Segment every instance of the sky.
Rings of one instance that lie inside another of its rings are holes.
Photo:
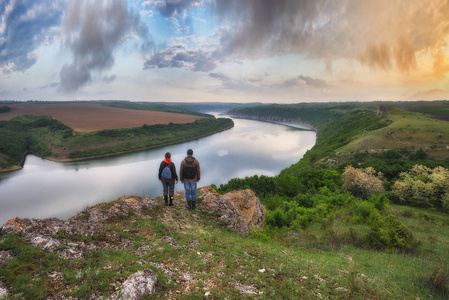
[[[0,100],[117,100],[175,102],[248,102],[285,103],[341,101],[404,100],[434,100],[449,99],[449,1],[445,0],[155,0],[144,1],[128,0],[0,0]]]

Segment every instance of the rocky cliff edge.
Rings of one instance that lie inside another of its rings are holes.
[[[60,258],[70,260],[82,260],[86,254],[98,250],[111,250],[116,251],[128,249],[135,255],[145,257],[145,253],[153,247],[144,243],[137,245],[132,240],[133,235],[152,233],[135,231],[128,234],[129,229],[123,229],[124,233],[112,229],[114,225],[126,222],[131,224],[131,229],[142,220],[151,219],[156,215],[161,215],[162,227],[168,228],[174,226],[187,234],[195,226],[191,224],[197,222],[206,216],[212,221],[216,221],[243,236],[247,236],[252,231],[263,230],[263,224],[265,216],[265,209],[251,190],[235,191],[220,196],[213,188],[203,187],[198,190],[198,211],[191,211],[184,208],[183,192],[177,192],[175,196],[175,207],[164,207],[161,197],[149,198],[130,196],[123,196],[118,200],[89,207],[66,221],[55,218],[41,219],[22,219],[17,217],[8,221],[0,228],[0,243],[7,234],[18,235],[32,245],[48,252],[57,254]],[[158,275],[150,269],[146,268],[122,279],[120,284],[114,284],[113,292],[108,299],[139,299],[156,291],[158,283]],[[176,240],[166,235],[160,241],[175,249],[196,249],[201,244],[196,240],[192,240],[181,246]],[[138,263],[144,265],[150,264],[170,277],[176,272],[163,264],[156,262],[149,263],[143,260]],[[12,250],[0,251],[0,265],[15,258]],[[56,271],[48,276],[64,285],[64,275]],[[8,293],[7,285],[12,284],[0,282],[0,298]],[[62,295],[55,292],[55,299],[66,299]],[[181,278],[191,278],[190,274],[181,274]],[[90,298],[98,296],[94,294]]]

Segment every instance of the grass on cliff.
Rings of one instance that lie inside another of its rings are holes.
[[[351,142],[336,150],[343,155],[346,153],[384,151],[390,149],[401,149],[414,150],[423,149],[437,160],[443,160],[447,158],[448,150],[446,147],[449,141],[449,122],[432,118],[431,116],[416,112],[412,112],[397,108],[390,108],[388,116],[393,122],[387,126],[373,131],[365,132],[359,135]]]
[[[181,196],[177,196],[173,208],[160,205],[146,211],[146,217],[139,219],[132,215],[122,215],[107,221],[103,231],[91,237],[78,237],[74,239],[88,244],[117,243],[111,236],[117,236],[119,241],[117,247],[87,251],[82,259],[69,260],[33,247],[17,235],[7,235],[0,239],[0,250],[12,250],[16,258],[3,264],[0,270],[0,281],[6,284],[10,292],[10,299],[44,299],[48,297],[75,297],[81,299],[106,297],[112,294],[128,276],[137,271],[149,268],[157,273],[159,282],[156,293],[147,299],[167,298],[176,299],[203,299],[208,292],[215,299],[291,299],[295,298],[308,299],[327,298],[344,299],[410,299],[419,298],[447,299],[448,293],[448,262],[449,239],[445,233],[449,228],[449,216],[430,210],[393,206],[401,218],[413,228],[423,244],[422,250],[412,255],[384,252],[339,245],[320,240],[319,236],[324,231],[318,227],[312,227],[305,230],[280,230],[269,238],[257,236],[244,238],[214,222],[214,217],[197,210],[193,212],[186,210]],[[66,239],[65,233],[61,232],[53,236],[58,239]]]

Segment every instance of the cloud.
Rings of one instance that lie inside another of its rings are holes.
[[[317,89],[323,90],[334,87],[324,80],[302,75],[297,76],[288,80],[272,82],[267,82],[259,78],[232,78],[220,72],[211,72],[208,76],[221,81],[221,89],[236,90],[247,92],[261,92],[262,90],[266,93],[278,93],[279,89],[286,90],[299,88],[312,90]]]
[[[35,64],[38,58],[38,54],[37,49],[42,43],[51,41],[47,34],[53,30],[55,26],[59,25],[63,12],[65,1],[61,0],[44,0],[40,1],[26,0],[16,1],[12,0],[0,1],[0,12],[1,16],[0,29],[0,73],[7,75],[13,72],[23,72]]]
[[[52,88],[50,89],[56,88],[60,86],[60,83],[58,82],[52,82],[54,83],[47,84],[43,86],[41,86],[37,89],[45,90],[44,89]]]
[[[307,76],[300,75],[296,77],[285,81],[279,86],[284,87],[311,87],[320,89],[332,87],[326,81],[321,79],[317,79]]]
[[[403,72],[407,72],[407,73],[412,69],[416,68],[417,64],[415,54],[415,52],[409,41],[406,37],[402,36],[401,36],[397,45],[395,48],[395,53],[396,63],[399,70]]]
[[[152,0],[150,1],[146,1],[142,3],[142,7],[155,7],[158,12],[165,17],[169,18],[175,15],[181,15],[188,11],[196,8],[200,6],[204,3],[204,0]]]
[[[374,68],[378,67],[386,71],[391,69],[392,65],[391,59],[392,57],[391,50],[385,42],[378,45],[368,45],[363,53],[359,53],[359,59],[362,63]]]
[[[102,79],[103,82],[108,83],[109,83],[115,80],[118,77],[115,75],[111,75],[109,76],[104,76]]]
[[[282,0],[272,1],[250,0],[191,0],[187,1],[175,0],[153,0],[144,2],[142,6],[154,9],[177,25],[180,33],[193,30],[185,22],[187,12],[202,7],[213,7],[216,14],[216,20],[224,25],[208,38],[215,41],[214,48],[207,47],[209,68],[203,68],[207,71],[223,62],[228,61],[255,60],[292,54],[301,56],[306,59],[320,59],[324,61],[328,71],[332,72],[333,61],[341,59],[360,62],[363,66],[388,72],[393,71],[408,73],[419,69],[417,57],[424,51],[441,51],[449,37],[449,2],[445,0],[434,0],[430,2],[419,0],[340,1],[330,0]],[[165,62],[168,67],[179,67],[180,62]],[[155,55],[164,55],[166,59],[171,60],[164,53],[160,52]]]
[[[449,67],[448,56],[444,53],[440,51],[432,55],[434,60],[433,65],[433,69],[434,73],[431,75],[437,78],[444,78],[449,71]]]
[[[445,99],[446,96],[447,98],[447,93],[444,91],[440,89],[433,89],[429,90],[420,92],[410,95],[406,95],[405,98],[415,100],[438,100]]]
[[[445,46],[449,36],[449,2],[445,0],[424,1],[420,0],[411,0],[345,1],[323,0],[285,0],[271,1],[249,0],[245,1],[235,0],[216,0],[216,11],[223,22],[232,23],[221,39],[220,52],[224,59],[255,59],[292,54],[299,54],[306,58],[322,59],[326,62],[339,59],[357,60],[368,67],[388,71],[395,69],[406,74],[418,68],[418,55],[423,52],[440,50]]]
[[[222,89],[234,90],[238,90],[246,92],[250,92],[259,91],[265,87],[259,84],[261,80],[259,79],[252,79],[246,78],[238,79],[234,79],[222,73],[217,72],[209,73],[209,77],[216,79],[221,81],[222,85],[221,86]]]
[[[201,49],[190,49],[184,44],[180,43],[176,43],[161,51],[157,51],[145,60],[144,65],[144,69],[179,68],[183,68],[195,71],[209,72],[217,67],[217,63],[213,57],[213,52]]]
[[[155,13],[151,10],[142,10],[140,13],[141,16],[145,18],[145,17],[150,18],[152,18],[154,14]]]
[[[68,92],[72,92],[91,82],[93,71],[103,71],[112,67],[114,63],[114,52],[121,43],[123,42],[130,32],[134,32],[142,38],[143,42],[141,46],[141,51],[147,51],[152,48],[152,42],[146,26],[141,23],[139,14],[127,9],[127,2],[123,0],[98,1],[78,0],[73,2],[63,21],[64,45],[73,53],[73,59],[72,63],[64,65],[60,72],[60,78],[63,91]]]

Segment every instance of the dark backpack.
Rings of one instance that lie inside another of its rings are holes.
[[[196,168],[193,162],[188,162],[186,159],[186,164],[183,169],[183,177],[186,179],[194,179],[196,175]]]
[[[170,169],[168,164],[162,171],[161,177],[166,179],[170,179],[172,178],[172,174]]]

